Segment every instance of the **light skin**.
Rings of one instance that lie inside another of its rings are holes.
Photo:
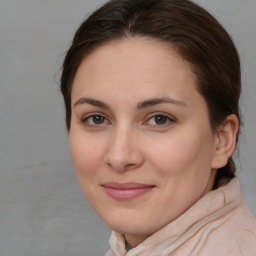
[[[84,58],[75,76],[71,95],[72,109],[70,135],[70,143],[71,153],[78,179],[85,196],[98,214],[112,229],[125,235],[127,242],[133,247],[139,244],[151,235],[181,215],[206,193],[212,190],[217,169],[225,165],[234,150],[238,121],[235,115],[229,115],[216,132],[210,127],[207,104],[196,88],[196,80],[189,64],[170,46],[152,39],[139,37],[111,41],[100,46]]]

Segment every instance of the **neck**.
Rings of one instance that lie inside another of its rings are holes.
[[[130,249],[135,247],[141,243],[149,237],[150,235],[146,236],[148,235],[137,235],[129,234],[125,234],[124,237],[125,237],[125,241],[126,247]]]

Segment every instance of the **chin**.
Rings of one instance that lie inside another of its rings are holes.
[[[130,234],[142,236],[147,236],[147,237],[154,233],[158,230],[162,228],[159,224],[159,220],[154,223],[154,221],[152,217],[150,218],[145,216],[145,214],[141,213],[139,214],[134,211],[128,210],[121,210],[116,212],[112,211],[110,215],[106,216],[101,216],[106,224],[113,230],[119,233],[124,234]]]

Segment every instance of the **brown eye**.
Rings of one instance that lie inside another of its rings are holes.
[[[95,124],[103,124],[105,121],[105,117],[98,115],[96,115],[92,117],[92,122]]]
[[[82,124],[83,123],[88,126],[95,127],[102,127],[102,125],[106,125],[110,123],[109,122],[105,116],[98,114],[91,114],[91,115],[86,117],[82,120]]]
[[[154,120],[157,125],[162,125],[166,124],[169,120],[168,117],[160,115],[156,116],[155,115]]]
[[[169,125],[170,125],[175,122],[175,119],[171,116],[167,114],[163,113],[156,113],[156,114],[151,116],[147,121],[146,124],[147,124],[153,127],[165,127]]]

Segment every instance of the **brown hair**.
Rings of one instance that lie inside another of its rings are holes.
[[[71,46],[67,53],[64,61],[61,79],[61,90],[64,97],[66,109],[66,123],[68,130],[70,129],[71,111],[71,96],[72,84],[78,68],[85,55],[101,44],[113,39],[124,38],[130,36],[145,36],[169,43],[176,48],[180,55],[190,63],[197,78],[198,91],[204,98],[208,107],[210,123],[214,131],[225,119],[230,114],[236,114],[240,122],[239,107],[239,100],[241,88],[241,76],[239,56],[232,40],[226,31],[212,15],[202,8],[189,0],[111,0],[93,13],[82,23],[76,33]],[[235,166],[232,156],[225,167],[219,169],[217,178],[224,177],[230,178],[235,176]]]

